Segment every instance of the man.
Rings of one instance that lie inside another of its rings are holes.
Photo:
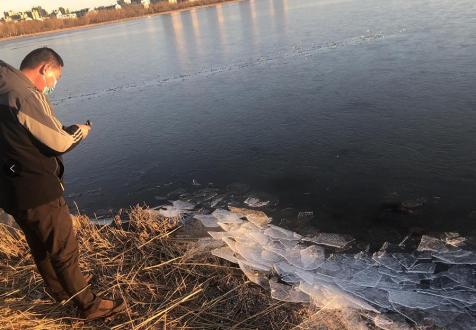
[[[78,244],[73,230],[71,217],[63,196],[63,185],[62,180],[64,169],[61,155],[71,150],[88,136],[90,126],[77,124],[65,128],[56,117],[47,96],[52,92],[62,74],[63,60],[54,50],[45,47],[34,50],[25,57],[21,64],[20,71],[0,60],[0,207],[12,215],[24,233],[35,262],[50,294],[58,301],[72,298],[84,318],[88,320],[109,317],[123,310],[124,302],[99,298],[91,290],[89,285],[80,270],[78,260]]]

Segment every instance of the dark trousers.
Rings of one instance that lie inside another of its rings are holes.
[[[73,228],[71,216],[63,196],[51,202],[28,210],[8,210],[23,231],[37,267],[50,293],[58,300],[68,299],[74,296],[73,301],[82,310],[90,309],[97,303],[98,299],[92,292],[79,268],[79,259],[78,245]]]

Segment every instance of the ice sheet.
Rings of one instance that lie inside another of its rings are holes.
[[[266,206],[271,202],[269,201],[263,201],[256,197],[249,197],[243,202],[247,205],[251,207],[258,208]]]
[[[311,241],[317,244],[339,248],[343,248],[345,247],[353,241],[354,241],[354,238],[344,235],[332,233],[319,233],[317,236],[305,238],[303,239],[306,240]]]
[[[212,214],[217,220],[219,222],[227,224],[239,224],[243,223],[243,220],[241,219],[242,215],[231,212],[226,210],[220,209],[216,209]]]
[[[235,256],[233,251],[228,247],[220,247],[222,248],[218,248],[211,251],[211,254],[218,257],[229,261],[233,263],[238,263],[238,259]]]
[[[277,226],[271,225],[270,225],[264,230],[264,234],[270,237],[275,239],[286,240],[299,240],[303,237],[302,236],[296,233]]]
[[[293,286],[280,283],[274,281],[270,281],[269,283],[271,291],[271,297],[277,300],[288,302],[299,303],[310,303],[310,296]]]
[[[312,301],[315,306],[340,309],[348,308],[375,313],[390,311],[387,318],[370,317],[375,323],[388,329],[397,329],[403,317],[419,326],[430,324],[444,328],[453,325],[452,320],[459,320],[461,325],[471,324],[472,319],[462,317],[473,313],[476,306],[476,269],[473,263],[474,252],[463,250],[465,240],[455,234],[442,234],[443,239],[429,236],[423,236],[417,250],[409,252],[401,246],[385,243],[381,250],[371,255],[364,251],[349,253],[328,252],[326,247],[339,248],[348,246],[353,239],[343,235],[322,233],[312,238],[302,236],[294,232],[268,223],[269,219],[262,211],[239,208],[229,208],[233,212],[218,209],[211,215],[217,218],[216,223],[225,231],[209,233],[216,239],[224,242],[227,246],[213,250],[212,254],[238,264],[249,280],[271,290],[271,296],[282,301],[297,302]],[[254,216],[256,221],[249,221]]]
[[[272,219],[268,217],[265,213],[261,211],[235,207],[229,207],[230,211],[234,213],[238,214],[241,216],[245,216],[247,220],[258,226],[264,226],[270,223]]]
[[[214,216],[210,214],[196,214],[195,213],[194,218],[198,220],[202,223],[203,226],[208,227],[218,227],[218,219]]]

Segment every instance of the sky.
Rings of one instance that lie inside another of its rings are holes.
[[[85,8],[96,7],[104,5],[109,5],[117,2],[114,0],[0,0],[0,17],[3,17],[3,12],[9,10],[18,11],[22,11],[29,10],[35,6],[41,6],[50,12],[53,9],[60,7],[68,8],[74,10]]]

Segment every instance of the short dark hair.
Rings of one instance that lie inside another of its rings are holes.
[[[61,56],[52,49],[47,47],[42,47],[32,51],[27,55],[25,57],[21,63],[20,70],[27,69],[33,69],[44,63],[48,63],[53,65],[57,67],[63,67],[64,63]]]

